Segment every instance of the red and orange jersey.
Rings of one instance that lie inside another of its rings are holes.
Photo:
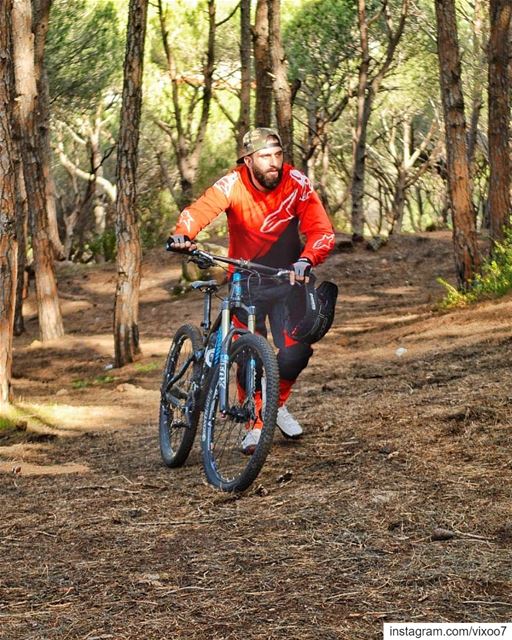
[[[255,188],[245,165],[238,166],[206,190],[199,199],[182,211],[174,233],[186,235],[192,239],[221,213],[226,211],[229,231],[229,253],[231,257],[253,260],[272,266],[286,267],[301,257],[308,258],[315,266],[323,261],[334,246],[334,231],[324,208],[310,181],[303,173],[285,163],[281,183],[270,192],[264,193]],[[301,244],[300,233],[305,238],[305,246]]]

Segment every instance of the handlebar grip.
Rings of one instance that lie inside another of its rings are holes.
[[[166,243],[165,247],[166,251],[171,252],[183,254],[189,254],[191,253],[190,249],[185,249],[177,248],[175,247],[175,243],[171,241],[171,237],[166,242]]]

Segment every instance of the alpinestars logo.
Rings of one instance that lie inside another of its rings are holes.
[[[234,185],[237,181],[240,175],[236,172],[232,173],[228,174],[222,178],[217,181],[214,185],[218,189],[228,198],[229,198]]]
[[[335,234],[323,234],[322,237],[315,241],[313,245],[313,249],[330,249],[333,247],[335,239]]]
[[[292,169],[290,172],[290,176],[299,184],[301,189],[300,201],[306,201],[313,192],[313,187],[308,177],[297,169]]]
[[[184,225],[189,233],[191,232],[192,225],[194,221],[192,216],[189,210],[188,209],[184,209],[179,218],[178,223]]]
[[[297,195],[297,190],[295,190],[285,199],[277,210],[267,215],[260,228],[261,233],[270,233],[276,229],[280,225],[292,219],[294,216],[290,209]]]

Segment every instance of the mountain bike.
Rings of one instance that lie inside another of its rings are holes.
[[[220,286],[216,280],[200,280],[192,283],[191,288],[204,294],[203,317],[200,328],[192,324],[185,324],[179,327],[172,341],[165,366],[161,391],[159,422],[159,436],[162,459],[167,466],[174,468],[184,464],[193,445],[201,413],[203,413],[201,444],[203,466],[208,482],[224,491],[233,492],[246,490],[258,475],[271,448],[277,416],[279,391],[279,372],[274,350],[264,337],[255,333],[255,308],[249,299],[247,305],[242,296],[242,281],[247,292],[263,277],[281,282],[289,280],[289,271],[270,267],[245,260],[215,255],[196,249],[190,252],[175,251],[186,255],[202,269],[221,264],[231,265],[232,273],[226,296],[217,296]],[[255,425],[261,426],[261,435],[251,455],[246,455],[242,449],[242,440]],[[243,310],[247,315],[247,328],[240,327],[233,321],[236,310]],[[220,311],[212,322],[212,299],[214,295],[221,298]]]

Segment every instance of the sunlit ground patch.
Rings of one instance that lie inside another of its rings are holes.
[[[90,470],[87,466],[82,464],[68,463],[41,465],[26,461],[13,459],[8,461],[0,461],[0,473],[7,473],[16,476],[38,476],[74,474],[81,474],[86,473]]]
[[[73,435],[79,432],[94,430],[102,425],[106,426],[110,418],[117,417],[119,411],[113,406],[79,406],[53,403],[43,404],[36,403],[18,402],[0,412],[0,438],[3,431],[9,429],[24,430],[28,432],[51,433],[60,436]]]

